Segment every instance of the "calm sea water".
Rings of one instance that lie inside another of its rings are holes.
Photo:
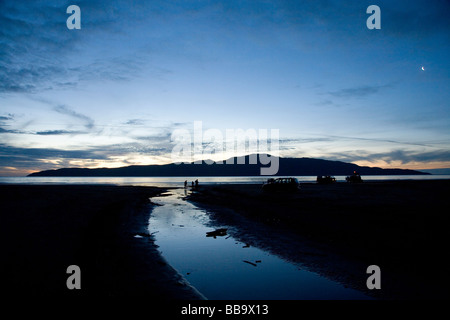
[[[150,186],[182,186],[186,179],[189,183],[193,180],[198,179],[195,177],[0,177],[0,183],[25,184],[106,184],[127,185]],[[229,184],[233,183],[252,184],[261,184],[267,181],[268,177],[262,176],[250,176],[246,177],[198,177],[200,184]],[[423,180],[450,179],[450,175],[380,175],[376,176],[362,176],[364,181],[377,181],[400,180]],[[316,176],[297,176],[296,178],[301,182],[316,182]],[[337,181],[345,182],[345,176],[335,176]]]

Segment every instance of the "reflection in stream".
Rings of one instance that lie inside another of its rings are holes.
[[[212,227],[208,215],[205,211],[182,199],[186,191],[182,189],[174,189],[163,197],[152,198],[153,202],[160,205],[153,208],[150,220],[150,233],[153,233],[157,244],[163,256],[185,279],[208,299],[228,299],[232,300],[243,299],[271,300],[282,299],[286,300],[299,299],[369,299],[366,295],[355,290],[346,288],[340,284],[298,267],[262,250],[247,245],[236,240],[228,234],[226,230],[220,230],[211,236],[207,236],[207,232],[213,232],[218,229]],[[227,225],[219,228],[231,230]]]

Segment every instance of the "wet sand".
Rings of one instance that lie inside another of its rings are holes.
[[[367,182],[360,184],[337,183],[330,185],[320,185],[313,183],[302,184],[299,193],[262,193],[260,185],[211,185],[201,186],[188,199],[197,205],[209,210],[216,225],[231,225],[235,237],[248,244],[268,250],[308,269],[340,282],[347,286],[363,291],[374,297],[384,299],[448,299],[448,279],[446,267],[449,219],[447,211],[450,204],[450,180],[431,180],[427,181],[397,181]],[[368,265],[377,265],[381,268],[382,290],[368,290],[366,286]]]
[[[82,296],[144,296],[152,300],[188,300],[201,298],[197,291],[186,284],[174,269],[170,267],[160,255],[148,231],[148,222],[152,204],[148,199],[166,190],[158,188],[147,187],[84,185],[0,185],[0,243],[3,296],[11,297]],[[69,276],[66,272],[68,265],[78,265],[81,270],[81,290],[68,290],[65,282]]]

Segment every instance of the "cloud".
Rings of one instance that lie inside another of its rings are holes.
[[[138,156],[148,156],[148,157],[165,155],[169,152],[167,146],[147,146],[142,144],[133,143],[127,144],[101,146],[94,147],[84,150],[65,150],[53,148],[25,148],[9,146],[0,143],[0,167],[12,167],[21,170],[30,170],[35,171],[60,168],[65,167],[73,167],[72,161],[76,161],[77,165],[85,166],[111,163],[117,163],[116,157],[121,157],[120,161],[124,166],[129,159],[133,159],[133,154]]]
[[[126,81],[132,79],[139,73],[141,64],[136,56],[123,56],[119,57],[97,59],[91,62],[88,62],[80,66],[69,67],[66,71],[79,81],[105,80],[112,81]]]
[[[0,133],[19,133],[19,131],[15,130],[5,129],[1,127],[0,128]]]
[[[5,126],[5,125],[7,126],[10,121],[14,120],[14,115],[9,113],[3,116],[0,116],[0,126]]]
[[[66,20],[66,15],[60,6],[47,2],[32,2],[0,1],[0,25],[4,26],[0,30],[0,37],[2,41],[0,45],[0,93],[34,92],[40,88],[46,88],[52,79],[65,77],[63,57],[75,46],[76,34],[64,32],[64,25],[57,22]]]
[[[144,125],[145,121],[142,119],[129,119],[129,120],[124,123],[124,124],[129,125],[136,126],[134,125],[139,126]]]
[[[39,131],[35,133],[38,135],[63,135],[67,134],[71,135],[76,134],[82,134],[87,132],[79,131],[61,130],[46,130],[44,131]]]
[[[290,23],[301,25],[314,24],[318,28],[322,28],[323,30],[339,32],[343,29],[345,32],[352,31],[352,35],[356,32],[365,32],[364,28],[359,27],[362,23],[364,26],[368,16],[365,11],[369,5],[374,4],[373,1],[350,0],[344,1],[323,0],[305,1],[288,0],[276,2],[282,14],[281,16]],[[382,29],[384,33],[400,35],[406,35],[418,37],[435,33],[449,34],[450,29],[450,23],[448,17],[450,13],[450,4],[448,0],[436,0],[431,2],[426,0],[404,1],[378,0],[375,4],[381,8],[382,20]]]
[[[385,164],[408,165],[423,163],[426,168],[426,164],[450,162],[450,152],[446,144],[439,143],[439,141],[415,142],[384,138],[372,138],[331,135],[317,135],[317,137],[311,134],[312,137],[295,139],[284,145],[291,146],[295,146],[296,153],[289,153],[293,156],[298,156],[300,151],[302,155],[311,154],[319,158],[349,162],[366,162],[373,163],[377,165],[381,162]],[[288,150],[281,145],[282,150]]]
[[[14,115],[9,113],[10,114],[8,114],[5,116],[0,116],[0,122],[3,121],[13,120],[14,119]]]
[[[92,129],[94,126],[94,120],[87,116],[76,112],[70,108],[64,105],[59,105],[54,107],[54,110],[59,113],[69,116],[82,121],[87,129]]]
[[[280,143],[287,143],[300,145],[306,143],[320,143],[325,142],[333,144],[348,141],[354,144],[360,141],[364,143],[374,142],[378,144],[382,143],[384,145],[389,144],[405,146],[424,147],[433,147],[436,145],[431,142],[414,142],[406,141],[384,138],[360,137],[354,136],[334,135],[318,134],[313,134],[309,133],[305,135],[309,136],[304,138],[300,138],[288,139],[280,140]]]
[[[108,159],[105,155],[95,153],[89,150],[64,150],[48,148],[24,148],[8,146],[4,144],[0,144],[0,166],[6,166],[18,168],[35,168],[39,170],[41,168],[50,168],[49,160],[53,160],[57,159],[61,161],[72,159]]]
[[[344,141],[342,140],[357,141],[377,142],[393,144],[408,145],[415,146],[419,146],[423,147],[428,146],[426,143],[412,142],[397,140],[394,139],[378,138],[356,137],[352,136],[327,135],[324,136],[330,140],[327,141]]]
[[[73,119],[82,123],[86,130],[53,129],[49,130],[37,130],[24,129],[28,126],[26,124],[19,128],[9,128],[10,124],[8,123],[14,120],[14,115],[10,114],[0,117],[0,134],[6,134],[4,133],[13,134],[40,135],[40,136],[61,135],[66,135],[85,134],[90,132],[94,129],[95,123],[93,119],[83,114],[77,112],[71,108],[65,105],[57,105],[55,106],[52,102],[45,99],[37,99],[37,101],[51,105],[53,110],[60,114],[67,116]],[[28,121],[29,123],[33,121]]]
[[[14,134],[18,134],[39,135],[44,135],[42,136],[49,135],[68,135],[83,134],[88,133],[85,131],[81,131],[61,130],[52,130],[36,131],[38,132],[32,131],[27,131],[12,129],[5,129],[1,127],[0,128],[0,134],[5,133]]]
[[[37,159],[46,159],[58,157],[65,158],[78,158],[76,159],[91,158],[104,159],[107,157],[103,155],[99,155],[89,150],[65,150],[49,148],[24,148],[8,146],[4,144],[0,144],[0,156],[5,157],[13,157],[27,159],[34,161]]]
[[[346,88],[336,91],[329,91],[328,94],[335,97],[342,98],[360,98],[379,93],[382,90],[386,88],[390,88],[392,86],[390,85],[363,85],[365,86],[361,86]]]
[[[387,163],[395,162],[399,162],[402,164],[406,164],[414,162],[421,162],[425,163],[430,162],[450,162],[450,151],[445,149],[441,149],[429,151],[396,149],[386,152],[375,152],[371,153],[363,150],[355,151],[350,151],[343,153],[331,153],[329,158],[344,161],[348,161],[352,162],[359,161],[367,161],[372,162],[383,161]]]
[[[135,24],[143,24],[153,20],[148,18],[153,15],[151,9],[158,6],[150,2],[137,2],[130,5],[128,1],[118,0],[105,1],[97,0],[77,2],[82,11],[82,30],[69,31],[66,26],[67,13],[66,8],[71,4],[67,1],[32,1],[25,2],[10,0],[0,1],[0,52],[0,94],[21,93],[35,93],[56,88],[76,87],[81,81],[99,80],[97,79],[115,81],[128,80],[141,71],[149,52],[143,51],[141,56],[135,54],[141,44],[135,43],[125,46],[119,41],[129,39],[131,30]],[[166,69],[154,67],[152,71],[158,77],[167,72]],[[93,58],[99,56],[103,57],[100,59]]]
[[[3,116],[0,116],[0,134],[6,133],[10,133],[17,134],[23,133],[23,131],[15,129],[3,128],[6,127],[10,127],[10,124],[13,120],[14,122],[15,117],[13,114],[9,113]]]
[[[355,33],[365,34],[366,9],[370,2],[321,0],[307,1],[240,1],[234,0],[218,2],[204,1],[195,2],[137,1],[114,0],[106,1],[94,0],[77,2],[82,11],[82,29],[75,32],[67,30],[65,23],[67,16],[65,9],[71,3],[67,1],[21,1],[5,0],[0,2],[0,74],[0,94],[15,93],[36,93],[44,90],[73,88],[83,82],[100,80],[127,81],[147,72],[160,79],[170,71],[160,65],[154,66],[150,57],[163,53],[178,54],[182,51],[184,58],[195,51],[201,56],[205,50],[192,50],[192,43],[215,37],[219,42],[224,34],[233,39],[242,34],[248,39],[256,40],[265,45],[273,45],[278,32],[292,32],[298,41],[320,43],[322,36],[347,46],[349,41],[369,40],[364,37],[354,37]],[[418,34],[449,31],[448,6],[445,1],[436,0],[431,3],[423,1],[398,5],[381,1],[383,20],[382,33]],[[374,93],[374,88],[362,87],[330,93],[339,96],[365,96]],[[187,25],[186,29],[176,25],[177,21]],[[198,24],[199,28],[190,28],[193,23]],[[320,32],[321,36],[316,38],[316,32]]]

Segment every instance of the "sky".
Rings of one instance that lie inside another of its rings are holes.
[[[279,130],[279,155],[285,157],[312,157],[387,168],[429,169],[450,167],[450,2],[446,0],[420,1],[245,0],[151,1],[100,0],[78,1],[24,1],[0,0],[0,169],[0,176],[23,176],[32,172],[65,167],[112,167],[170,163],[174,144],[173,135],[178,129],[193,132],[195,122],[201,122],[203,130],[214,129],[225,134],[226,130]],[[374,3],[381,9],[381,29],[368,29],[366,8]],[[68,5],[78,5],[81,11],[81,29],[67,29]],[[230,150],[214,154],[217,160],[231,156]]]

